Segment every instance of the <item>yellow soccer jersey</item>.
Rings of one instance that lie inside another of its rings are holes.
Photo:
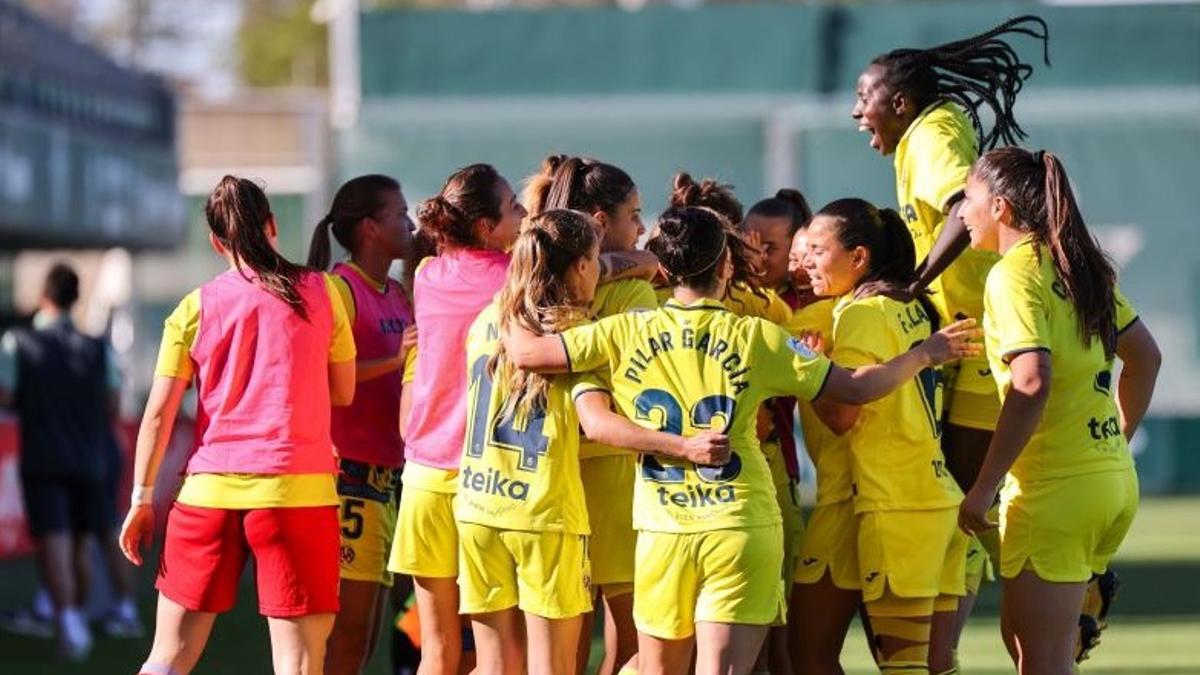
[[[1119,423],[1112,359],[1107,358],[1098,338],[1084,345],[1078,317],[1059,280],[1049,251],[1027,238],[1013,246],[989,274],[986,294],[985,335],[988,358],[1003,401],[1011,384],[1010,359],[1020,352],[1045,349],[1051,356],[1050,394],[1040,424],[1009,472],[1019,481],[1037,480],[1126,468],[1133,463]],[[1121,332],[1138,318],[1134,309],[1117,289],[1116,327]]]
[[[910,382],[883,398],[861,407],[857,422],[847,435],[851,452],[855,512],[930,509],[955,506],[963,496],[946,467],[940,444],[940,423],[942,412],[942,386],[937,369],[926,369]],[[860,299],[845,298],[835,310],[832,360],[841,366],[851,368],[883,363],[905,352],[931,336],[931,322],[920,302],[899,302],[883,295]]]
[[[940,102],[931,105],[913,121],[897,145],[894,161],[899,209],[913,238],[918,263],[926,258],[941,231],[950,207],[949,200],[964,189],[970,169],[978,155],[975,133],[969,120],[961,108],[951,102]],[[981,319],[983,288],[989,270],[999,257],[996,253],[967,248],[930,286],[931,299],[941,315],[943,325],[948,324],[958,314]]]
[[[821,506],[839,502],[852,497],[852,472],[848,435],[839,436],[834,434],[817,416],[810,401],[798,401],[798,412],[805,448],[817,471],[817,484],[816,505]],[[787,327],[795,336],[805,332],[819,333],[824,341],[826,353],[831,352],[833,335],[833,313],[838,300],[830,298],[821,300],[794,311],[792,321]]]
[[[756,411],[766,398],[791,395],[811,401],[820,393],[832,365],[826,358],[814,353],[779,327],[759,318],[739,317],[715,300],[702,300],[686,306],[673,299],[656,311],[621,314],[566,331],[563,338],[573,371],[609,371],[614,397],[622,414],[642,425],[686,436],[708,429],[725,430],[735,454],[724,467],[708,467],[642,454],[634,504],[635,527],[640,530],[662,532],[691,532],[776,524],[781,520],[768,465],[760,450],[756,432]]]
[[[597,319],[632,311],[655,309],[659,303],[654,289],[647,281],[640,279],[623,279],[600,284],[597,288],[590,310]],[[629,450],[594,442],[581,436],[580,457],[585,459],[606,456],[628,454]],[[606,375],[596,374],[605,389],[609,389]]]
[[[554,379],[543,410],[535,410],[526,418],[512,419],[504,415],[507,393],[504,381],[496,381],[487,371],[488,359],[497,351],[499,332],[499,311],[495,302],[483,310],[470,328],[466,343],[469,383],[467,421],[457,495],[454,507],[456,520],[505,529],[586,534],[590,533],[579,465],[579,422],[571,395],[587,391],[587,376],[562,376]]]

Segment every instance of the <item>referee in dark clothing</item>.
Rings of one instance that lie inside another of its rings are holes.
[[[35,545],[38,570],[54,606],[56,627],[61,654],[71,660],[82,660],[90,653],[92,638],[83,609],[90,578],[90,561],[87,556],[88,535],[100,536],[102,548],[111,548],[115,518],[115,493],[113,421],[116,411],[119,378],[104,341],[79,333],[68,316],[79,295],[79,280],[72,268],[57,263],[47,275],[43,296],[31,328],[13,328],[0,342],[0,404],[14,409],[20,421],[20,476],[30,533]],[[117,578],[117,593],[127,592]]]

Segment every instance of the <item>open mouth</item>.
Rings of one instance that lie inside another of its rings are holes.
[[[879,151],[882,147],[882,138],[876,131],[874,128],[864,122],[860,121],[858,128],[859,132],[864,132],[870,134],[869,144],[871,148]]]

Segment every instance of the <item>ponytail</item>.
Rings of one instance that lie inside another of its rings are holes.
[[[273,217],[266,195],[258,185],[248,179],[225,175],[208,198],[205,205],[206,220],[213,235],[232,255],[235,266],[243,277],[261,286],[269,293],[286,303],[303,319],[308,320],[306,308],[297,286],[305,269],[288,261],[276,251],[266,234],[267,223]],[[252,280],[244,272],[247,267],[257,278]]]
[[[584,319],[586,308],[579,306],[577,298],[573,298],[565,282],[566,273],[578,259],[592,254],[598,243],[597,227],[592,217],[582,212],[560,209],[552,209],[532,218],[515,242],[507,280],[498,297],[502,330],[513,324],[539,335],[562,331]],[[526,414],[545,404],[551,378],[517,369],[508,362],[502,343],[488,365],[494,375],[498,371],[507,383],[508,399],[505,415]]]
[[[357,229],[363,219],[377,216],[384,207],[386,195],[391,192],[401,192],[401,186],[396,180],[388,176],[377,174],[368,174],[351,179],[342,185],[335,194],[330,211],[315,227],[308,254],[308,266],[317,269],[327,269],[331,261],[332,253],[329,238],[333,236],[343,248],[354,254],[357,243]]]
[[[976,162],[973,174],[988,186],[990,192],[1007,200],[1014,213],[1014,228],[1029,233],[1035,242],[1049,250],[1056,273],[1066,297],[1074,307],[1079,318],[1081,336],[1085,345],[1090,345],[1092,339],[1099,339],[1107,357],[1112,358],[1116,349],[1115,300],[1113,288],[1116,282],[1115,269],[1087,227],[1080,212],[1063,165],[1054,154],[1042,151],[1032,153],[1016,146],[989,151]]]
[[[623,170],[613,165],[589,158],[557,154],[548,156],[543,162],[539,173],[527,179],[523,199],[527,211],[533,216],[550,209],[571,209],[591,214],[599,211],[614,216],[616,208],[627,200],[635,188],[632,178]]]
[[[732,185],[719,183],[715,179],[707,178],[697,182],[687,172],[680,172],[672,178],[672,192],[668,200],[670,207],[704,207],[716,214],[725,225],[727,244],[733,265],[733,275],[726,290],[727,298],[735,287],[740,287],[763,299],[768,297],[764,289],[763,279],[765,271],[757,266],[748,246],[737,229],[744,219],[743,206],[734,194]]]

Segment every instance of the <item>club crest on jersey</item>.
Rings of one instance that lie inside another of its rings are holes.
[[[789,348],[798,355],[806,359],[815,359],[818,355],[808,345],[801,340],[795,337],[790,337],[787,343]]]
[[[1094,383],[1094,389],[1101,394],[1108,395],[1111,393],[1111,385],[1112,375],[1111,371],[1101,371],[1095,376]]]

